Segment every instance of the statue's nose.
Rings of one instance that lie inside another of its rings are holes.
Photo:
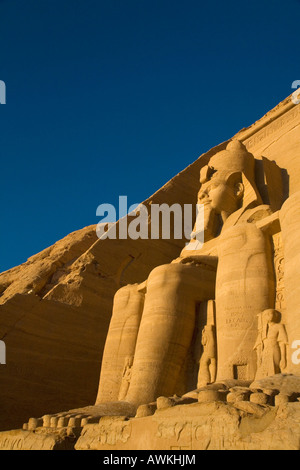
[[[199,194],[199,201],[202,203],[209,199],[209,194],[207,190],[204,191]]]

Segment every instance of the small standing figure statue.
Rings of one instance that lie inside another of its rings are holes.
[[[202,331],[202,340],[203,352],[200,359],[198,376],[197,389],[208,384],[215,382],[216,376],[217,367],[216,352],[216,340],[215,325],[206,325]]]
[[[118,398],[119,401],[124,401],[126,397],[129,387],[131,379],[131,374],[133,362],[133,356],[127,356],[125,359],[123,371],[122,376],[122,380]]]
[[[281,322],[281,313],[274,309],[267,309],[260,314],[260,324],[258,336],[254,348],[257,353],[257,368],[256,379],[260,379],[265,377],[274,375],[279,373],[286,368],[286,347],[288,340],[285,327]]]

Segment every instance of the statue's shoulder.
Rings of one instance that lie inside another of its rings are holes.
[[[243,215],[242,215],[240,220],[249,223],[256,223],[271,216],[273,212],[270,206],[265,204],[263,204],[250,209],[246,210]]]
[[[220,238],[220,242],[218,246],[218,254],[226,252],[234,254],[234,251],[242,250],[245,246],[250,244],[253,249],[263,243],[265,237],[264,232],[276,232],[275,228],[276,220],[278,220],[278,214],[273,213],[269,205],[259,205],[257,206],[246,210],[242,213],[238,213],[238,211],[227,219],[223,227]]]
[[[239,225],[243,223],[251,223],[255,224],[260,221],[272,215],[273,213],[269,205],[263,204],[244,210],[242,209],[238,210],[229,216],[224,225],[223,230],[224,231],[229,228]]]

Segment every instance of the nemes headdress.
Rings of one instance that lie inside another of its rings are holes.
[[[238,140],[234,139],[228,143],[226,150],[222,150],[211,157],[208,165],[201,169],[200,174],[200,183],[202,184],[210,180],[220,179],[225,181],[232,175],[236,173],[240,173],[244,187],[243,206],[244,208],[257,205],[262,204],[262,200],[255,183],[255,160],[253,155],[247,151],[246,147]]]

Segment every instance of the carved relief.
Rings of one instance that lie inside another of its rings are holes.
[[[286,368],[286,347],[288,340],[285,327],[281,322],[281,313],[274,309],[269,309],[259,314],[259,331],[256,343],[254,347],[257,353],[257,366],[256,380],[268,376],[272,376],[281,372]]]
[[[125,443],[131,437],[132,426],[130,421],[126,421],[119,417],[102,417],[99,423],[99,440],[102,445],[107,444],[113,446],[119,441]]]
[[[288,124],[298,117],[300,113],[300,107],[295,105],[291,110],[287,112],[281,117],[280,117],[273,122],[263,128],[248,139],[245,140],[244,143],[248,149],[253,147],[258,144],[266,138],[276,132],[281,128]]]
[[[184,422],[171,421],[169,422],[160,422],[157,429],[157,437],[166,439],[170,439],[172,438],[177,440],[175,441],[179,441],[179,439],[190,438],[191,434],[191,424],[192,423],[183,421]]]
[[[197,389],[208,384],[215,382],[217,369],[217,345],[216,336],[215,317],[216,313],[215,308],[215,300],[210,300],[200,304],[197,309],[197,320],[194,334],[195,334],[194,350],[193,354],[195,363],[197,370]]]
[[[214,325],[206,325],[202,331],[202,340],[203,352],[200,359],[199,368],[197,388],[199,388],[204,385],[215,382],[217,369],[217,365],[216,350],[217,350],[216,343],[216,333]]]
[[[131,373],[133,361],[133,356],[129,356],[125,358],[123,371],[122,376],[122,380],[118,398],[120,401],[125,400],[129,388],[131,377]]]
[[[275,308],[283,312],[285,309],[285,297],[284,274],[284,259],[282,239],[281,233],[273,235],[274,253],[274,267],[276,283],[276,289]]]

